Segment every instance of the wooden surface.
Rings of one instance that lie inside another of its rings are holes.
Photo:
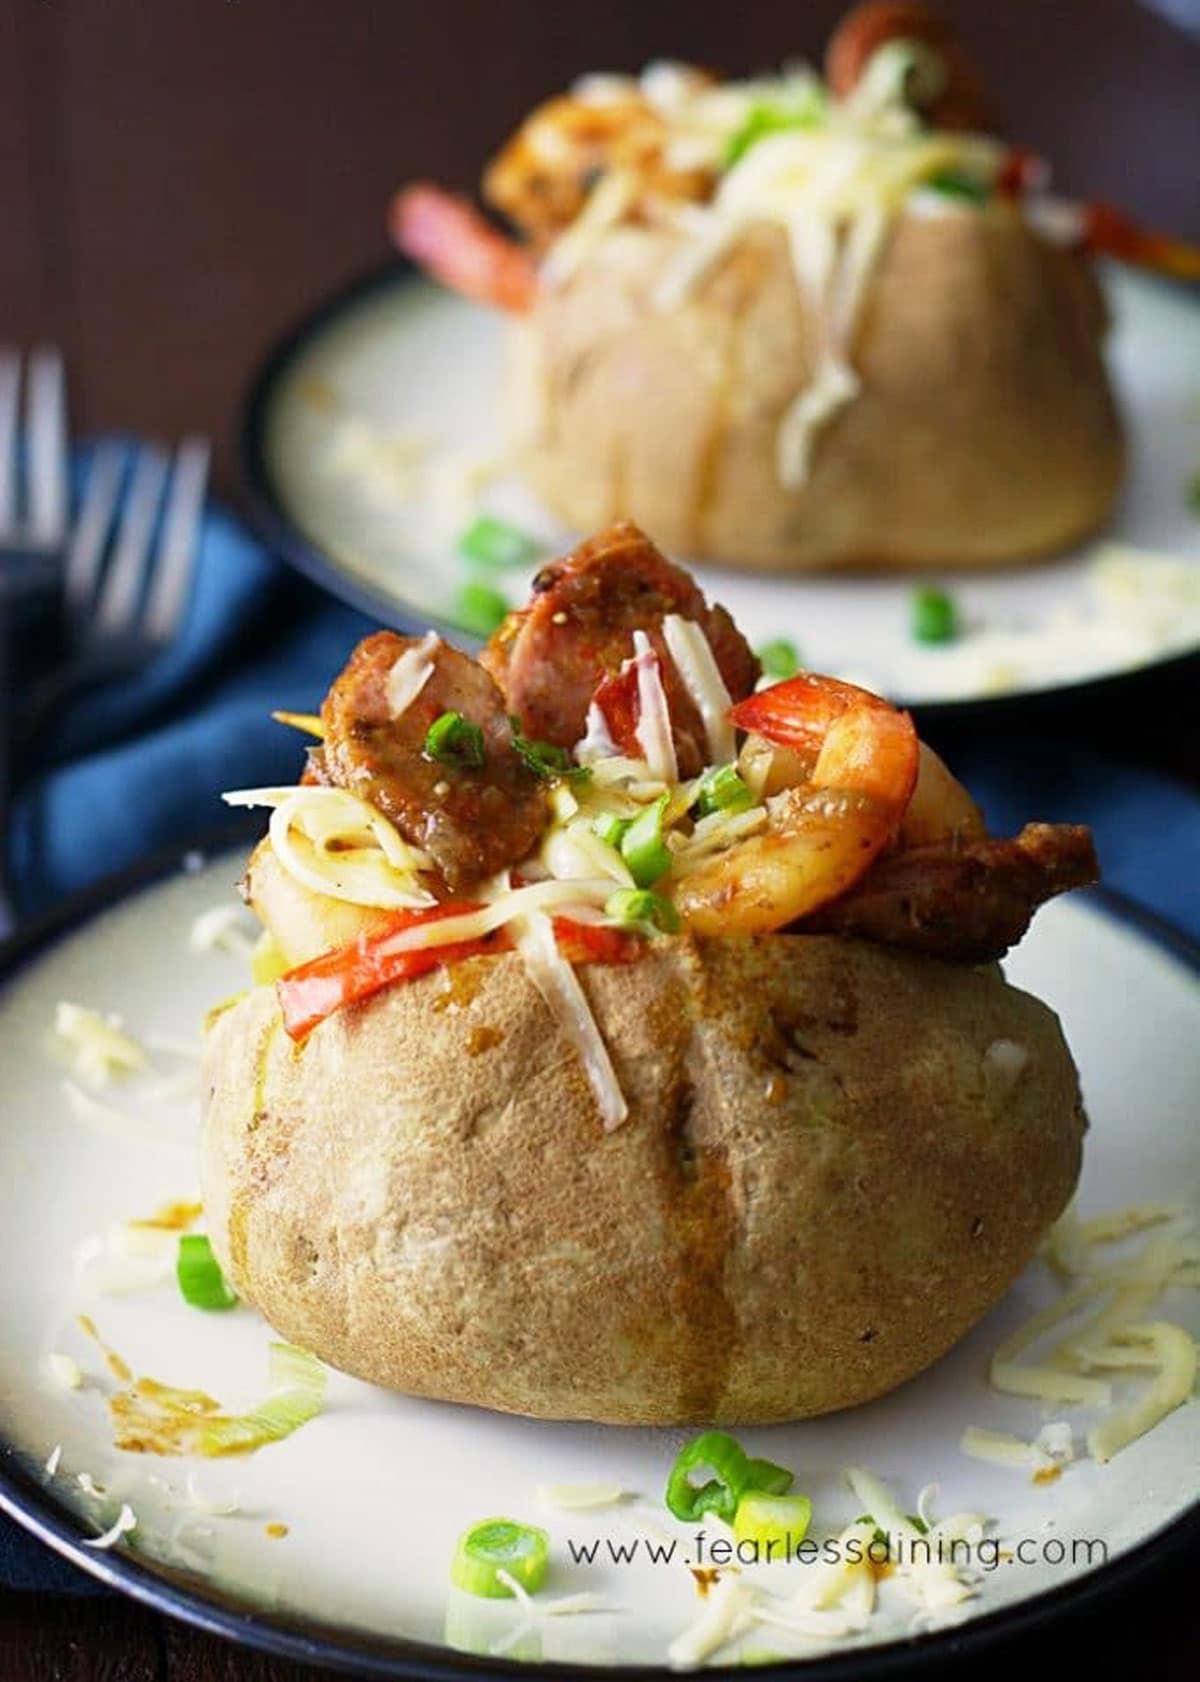
[[[172,435],[197,426],[218,438],[221,476],[228,487],[233,423],[248,376],[269,340],[338,282],[387,257],[383,207],[398,182],[422,174],[471,188],[485,158],[536,100],[587,68],[635,68],[654,56],[684,56],[741,73],[805,54],[816,57],[845,0],[814,0],[785,9],[712,0],[571,4],[569,0],[444,0],[418,7],[395,0],[101,0],[0,0],[0,339],[25,344],[47,335],[66,347],[77,420],[87,428],[126,428]],[[1010,134],[1051,154],[1062,187],[1119,200],[1148,218],[1200,238],[1200,45],[1133,0],[947,0],[996,88]]]
[[[588,68],[634,68],[653,56],[687,56],[738,72],[817,52],[843,0],[813,0],[787,9],[690,0],[614,5],[443,0],[421,8],[387,0],[0,0],[0,343],[54,339],[67,350],[76,425],[173,435],[198,427],[217,438],[222,484],[231,485],[233,426],[244,385],[268,341],[332,287],[386,255],[382,210],[395,184],[421,174],[470,188],[484,158],[536,99]],[[1053,155],[1062,187],[1118,200],[1148,219],[1200,239],[1200,46],[1130,0],[947,0],[999,91],[1012,135]],[[0,1595],[0,1682],[300,1682],[319,1673],[243,1653],[123,1600]],[[1200,1625],[1194,1613],[1194,1562],[1133,1596],[971,1665],[975,1682],[1063,1651],[1074,1669],[1185,1677],[1200,1673]],[[1197,768],[1186,732],[1152,732],[1123,714],[1129,756]],[[1114,746],[1109,733],[1096,714],[1096,744]]]

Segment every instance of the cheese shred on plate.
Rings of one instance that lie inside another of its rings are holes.
[[[1046,1257],[1055,1276],[1067,1283],[1059,1298],[1030,1317],[996,1348],[990,1365],[993,1386],[1010,1394],[1097,1407],[1103,1414],[1085,1433],[1089,1455],[1103,1464],[1193,1397],[1198,1363],[1196,1338],[1181,1325],[1146,1316],[1165,1291],[1200,1284],[1200,1249],[1179,1209],[1171,1204],[1148,1201],[1082,1220],[1072,1208],[1063,1216],[1046,1243]],[[1049,1426],[1034,1445],[973,1426],[964,1433],[962,1450],[977,1457],[1042,1469],[1034,1458],[1041,1453],[1057,1464],[1071,1455],[1059,1451],[1064,1424],[1054,1440]],[[1171,1222],[1177,1231],[1152,1238],[1132,1254],[1094,1269],[1093,1251]],[[1073,1321],[1088,1307],[1095,1311],[1034,1363],[1022,1358],[1052,1330]],[[1129,1401],[1115,1406],[1111,1375],[1142,1379],[1143,1389]]]

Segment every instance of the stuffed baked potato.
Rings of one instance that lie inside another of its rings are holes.
[[[1038,901],[1096,874],[1086,830],[1032,824],[1014,841],[988,839],[978,809],[901,713],[864,691],[810,674],[756,691],[757,664],[734,626],[632,526],[617,527],[542,571],[530,607],[510,618],[477,664],[436,638],[369,637],[330,689],[302,784],[229,797],[275,808],[244,888],[266,928],[256,989],[215,1016],[208,1039],[202,1181],[211,1239],[232,1284],[287,1336],[338,1367],[396,1389],[545,1417],[662,1423],[785,1420],[866,1401],[928,1366],[1002,1295],[1072,1194],[1085,1124],[1076,1074],[1054,1013],[1006,983],[994,961],[1021,933]]]
[[[518,469],[557,515],[582,531],[629,516],[681,553],[762,569],[969,567],[1024,560],[1065,547],[1104,523],[1121,486],[1125,449],[1103,355],[1107,313],[1085,253],[1089,244],[1163,262],[1166,243],[1139,236],[1118,218],[1046,199],[1034,159],[983,132],[990,116],[962,47],[922,5],[873,5],[847,19],[831,43],[826,82],[809,72],[723,85],[693,66],[653,65],[640,77],[591,77],[537,109],[487,170],[484,196],[522,232],[523,245],[503,237],[467,205],[425,185],[404,189],[391,207],[395,241],[445,283],[509,312],[512,324],[507,404]]]

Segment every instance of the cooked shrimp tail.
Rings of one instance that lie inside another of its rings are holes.
[[[389,212],[389,226],[394,245],[439,281],[468,298],[517,314],[532,306],[538,287],[538,275],[533,259],[525,249],[499,231],[470,202],[425,182],[404,188],[393,198]]]

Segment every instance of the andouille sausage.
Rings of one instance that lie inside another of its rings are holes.
[[[327,735],[321,753],[321,777],[364,798],[388,816],[407,840],[430,853],[450,889],[455,892],[518,861],[533,848],[547,819],[543,787],[515,751],[503,697],[491,677],[470,657],[439,641],[432,652],[433,672],[415,699],[396,718],[391,715],[386,682],[397,660],[419,640],[382,631],[363,640],[330,690],[321,712]],[[444,763],[425,754],[426,738],[431,725],[446,712],[457,712],[482,731],[484,754],[480,767]]]
[[[534,580],[532,605],[508,616],[480,656],[527,735],[570,748],[584,736],[589,703],[602,680],[615,674],[634,650],[633,631],[643,629],[657,652],[673,728],[680,774],[688,777],[702,769],[708,758],[703,723],[668,654],[661,627],[665,616],[673,613],[701,625],[734,702],[752,692],[760,671],[759,662],[723,607],[709,605],[691,577],[664,557],[636,525],[621,521],[543,569]]]

